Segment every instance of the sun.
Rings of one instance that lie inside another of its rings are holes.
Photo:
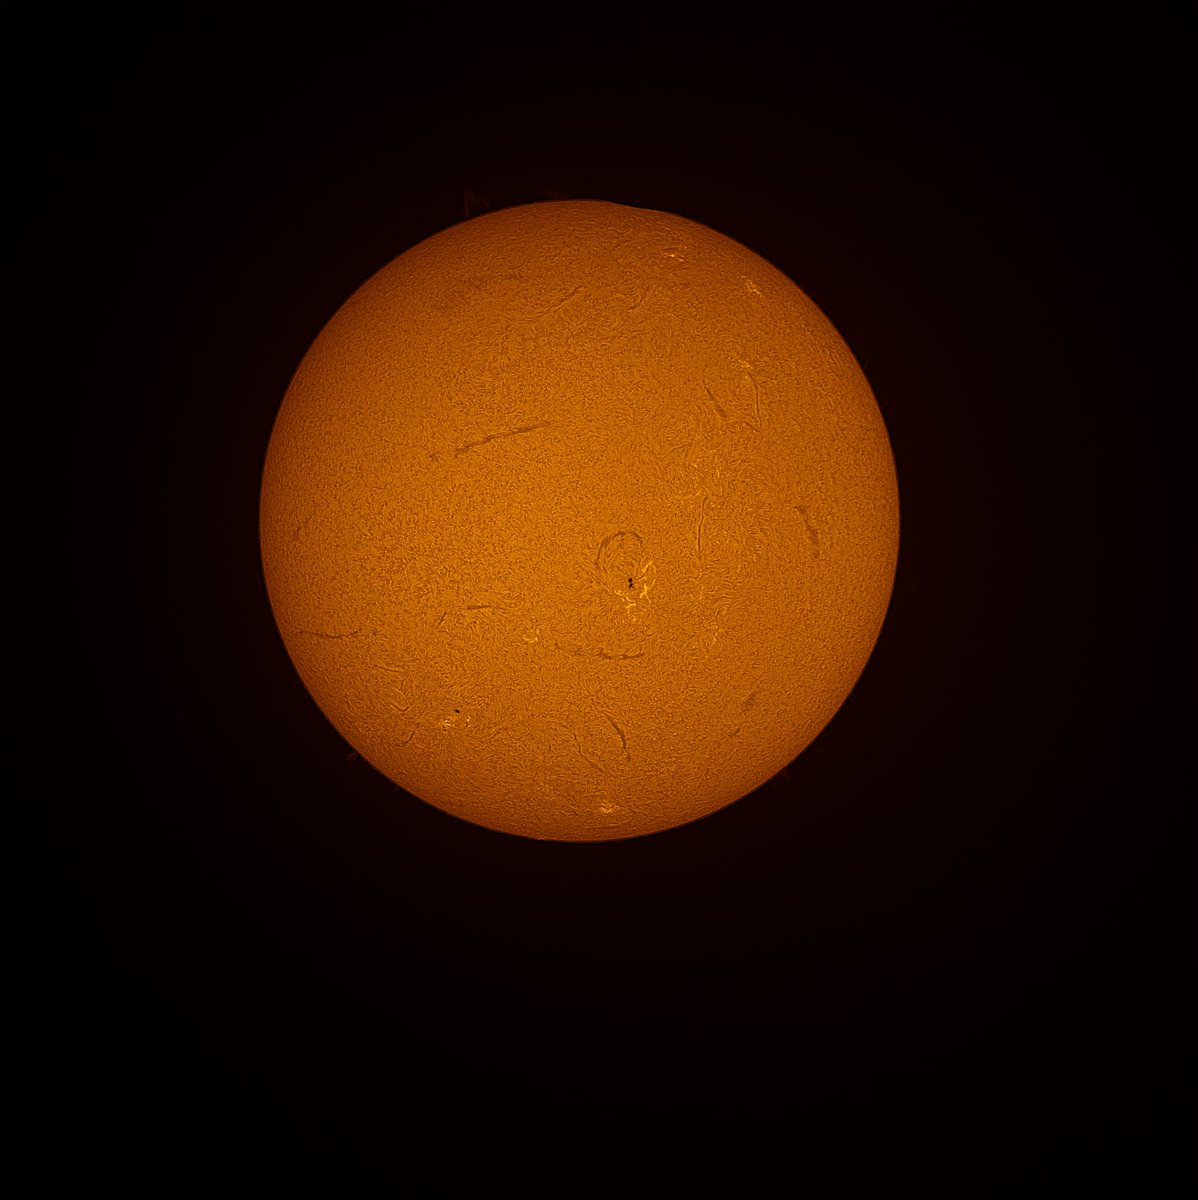
[[[696,820],[746,796],[802,753],[843,704],[871,656],[889,603],[899,548],[899,506],[895,466],[882,415],[860,366],[831,323],[794,282],[739,242],[678,215],[597,201],[556,201],[500,210],[452,227],[409,249],[363,284],[331,319],[304,357],[281,404],[265,459],[259,517],[264,578],[279,632],[306,688],[334,726],[379,772],[428,804],[492,830],[538,839],[596,841],[650,834]]]

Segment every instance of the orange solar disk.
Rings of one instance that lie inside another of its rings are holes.
[[[286,394],[270,440],[261,491],[260,532],[265,579],[278,628],[305,686],[337,729],[376,769],[427,803],[487,828],[544,840],[605,840],[648,834],[692,821],[743,797],[792,761],[832,718],[859,678],[878,636],[892,589],[900,531],[896,475],[884,423],[862,370],[827,318],[788,278],[741,244],[678,215],[590,201],[540,203],[487,214],[432,236],[385,266],[343,305],[309,349]]]

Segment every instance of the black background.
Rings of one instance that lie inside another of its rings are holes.
[[[1185,544],[1171,533],[1165,446],[1180,436],[1182,289],[1178,29],[1148,22],[1061,34],[966,26],[740,36],[734,28],[618,39],[582,32],[523,45],[499,23],[483,29],[463,27],[250,32],[200,21],[122,39],[99,25],[45,58],[54,135],[34,138],[49,253],[43,298],[78,334],[49,371],[80,367],[72,398],[84,447],[75,592],[87,610],[73,658],[97,687],[87,731],[56,752],[64,793],[53,807],[63,882],[65,981],[51,1010],[62,1152],[169,1175],[265,1156],[298,1161],[345,1152],[410,1164],[447,1143],[446,1167],[494,1142],[516,1163],[560,1145],[581,1164],[647,1145],[699,1163],[722,1150],[781,1148],[800,1180],[814,1150],[848,1134],[857,1163],[888,1139],[930,1164],[965,1146],[966,1195],[999,1177],[1075,1179],[1167,1164],[1182,1144],[1179,1008],[1184,842],[1165,766],[1177,732],[1169,681],[1192,679],[1175,597]],[[298,683],[271,620],[257,558],[256,488],[274,413],[308,342],[362,280],[418,240],[485,208],[555,198],[598,198],[675,211],[739,239],[789,274],[829,314],[865,367],[889,426],[900,477],[904,534],[893,605],[867,673],[828,730],[788,770],[730,809],[662,836],[598,845],[539,844],[464,825],[399,791],[351,753]]]

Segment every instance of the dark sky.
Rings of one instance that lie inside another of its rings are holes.
[[[448,28],[254,33],[195,20],[100,54],[89,28],[46,58],[38,110],[55,132],[33,134],[37,243],[54,247],[33,296],[80,331],[60,368],[85,445],[78,587],[92,595],[78,661],[98,684],[95,752],[62,755],[56,812],[65,976],[49,1007],[60,1088],[50,1119],[77,1157],[152,1176],[278,1156],[297,1162],[342,1152],[414,1163],[446,1137],[467,1158],[504,1141],[510,1156],[557,1143],[578,1165],[656,1142],[685,1159],[771,1144],[800,1164],[841,1137],[959,1163],[963,1196],[996,1178],[1137,1178],[1181,1147],[1179,1004],[1187,846],[1165,769],[1179,725],[1167,689],[1192,683],[1192,658],[1178,648],[1181,541],[1166,466],[1192,380],[1179,371],[1194,262],[1182,239],[1180,30],[1146,21],[1051,38],[1042,31],[895,28],[845,41],[810,32],[609,38],[580,32],[521,47],[499,22],[456,46]],[[538,844],[465,825],[404,794],[351,754],[298,683],[270,617],[257,559],[256,492],[270,426],[291,374],[322,324],[367,276],[418,240],[485,208],[558,197],[605,199],[677,212],[739,239],[790,275],[830,315],[866,369],[893,437],[903,508],[903,544],[893,604],[871,665],[838,717],[789,770],[728,810],[666,835],[607,845]]]

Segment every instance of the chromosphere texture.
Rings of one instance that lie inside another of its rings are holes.
[[[900,536],[896,472],[883,420],[862,370],[830,322],[790,279],[741,244],[678,215],[590,201],[533,204],[481,216],[424,240],[374,275],[334,315],[307,353],[286,393],[268,447],[261,494],[260,537],[266,584],[279,631],[304,684],[333,725],[378,771],[431,805],[487,828],[541,839],[602,840],[649,834],[692,821],[744,797],[792,761],[830,721],[859,678],[879,634],[891,593]]]

